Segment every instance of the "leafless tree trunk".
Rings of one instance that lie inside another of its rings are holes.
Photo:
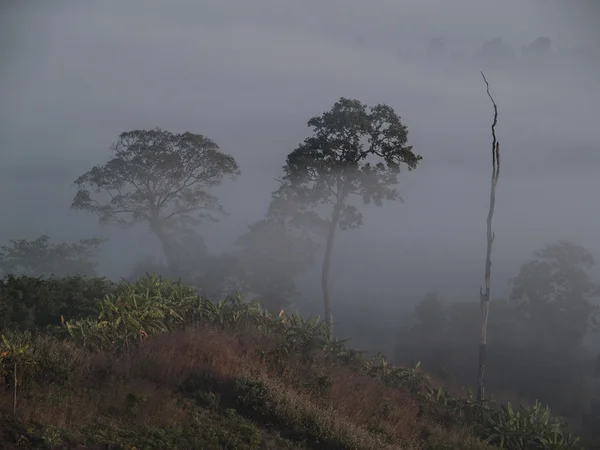
[[[485,385],[484,381],[487,343],[487,328],[489,312],[490,295],[491,261],[492,245],[496,235],[492,231],[492,221],[494,212],[496,188],[499,176],[500,163],[499,150],[499,143],[496,137],[495,128],[497,124],[498,113],[497,106],[489,90],[489,84],[483,72],[481,72],[483,78],[486,84],[488,96],[492,102],[494,110],[494,119],[491,127],[493,140],[492,145],[492,154],[493,168],[491,180],[489,209],[487,217],[487,246],[485,266],[485,288],[480,288],[481,328],[481,334],[479,350],[478,383],[477,396],[478,400],[484,400],[484,391]]]

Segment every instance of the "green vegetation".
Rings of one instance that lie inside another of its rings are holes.
[[[547,409],[538,404],[524,410],[475,400],[467,393],[456,392],[425,375],[418,366],[411,368],[390,365],[382,355],[370,359],[330,336],[324,323],[315,318],[304,319],[297,314],[271,314],[255,302],[245,302],[234,296],[213,303],[198,295],[196,289],[149,275],[134,282],[115,283],[93,278],[35,279],[23,277],[5,279],[0,286],[1,311],[16,311],[27,297],[26,314],[6,316],[3,328],[1,378],[7,389],[0,390],[1,444],[3,448],[222,449],[323,449],[578,449],[580,444]],[[88,312],[62,298],[77,298],[86,295]],[[54,325],[45,325],[52,316],[56,319]]]
[[[43,235],[31,241],[25,239],[11,240],[9,245],[0,246],[0,275],[10,274],[14,275],[25,274],[37,276],[45,275],[65,276],[75,274],[91,276],[96,275],[95,269],[96,264],[92,259],[105,239],[99,237],[81,240],[77,243],[67,244],[68,243],[52,244],[48,235]]]

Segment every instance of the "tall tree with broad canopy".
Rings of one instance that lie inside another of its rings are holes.
[[[573,349],[581,345],[583,339],[590,329],[597,329],[600,309],[597,300],[600,296],[600,287],[591,280],[589,272],[595,265],[595,260],[592,254],[582,246],[565,240],[545,246],[534,252],[534,259],[521,267],[519,273],[512,281],[513,288],[510,299],[522,307],[525,318],[538,333],[555,342],[555,346],[563,346],[567,349]]]
[[[369,107],[359,101],[341,97],[330,110],[307,121],[314,133],[287,156],[280,188],[274,192],[270,210],[271,215],[291,214],[295,222],[310,227],[326,237],[326,244],[322,267],[321,284],[324,302],[325,318],[330,334],[333,334],[333,318],[329,279],[333,247],[337,229],[355,229],[362,225],[362,214],[351,202],[351,197],[359,197],[366,205],[372,202],[381,207],[384,200],[402,200],[398,191],[394,186],[398,183],[398,176],[402,163],[410,170],[415,169],[422,157],[412,152],[412,146],[407,145],[407,128],[392,108],[384,104]]]
[[[210,189],[221,184],[225,177],[235,178],[240,172],[234,157],[220,151],[216,143],[203,135],[187,132],[176,134],[158,128],[150,130],[135,130],[122,133],[112,148],[113,156],[106,164],[94,167],[75,181],[78,189],[71,208],[88,211],[98,215],[101,223],[115,223],[124,227],[140,222],[147,223],[162,245],[168,265],[172,270],[178,265],[177,246],[173,238],[174,234],[190,225],[196,225],[202,220],[217,220],[214,213],[224,213],[223,207],[215,196],[210,193]]]

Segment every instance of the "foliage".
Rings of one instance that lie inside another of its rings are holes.
[[[185,314],[192,308],[197,299],[195,291],[178,283],[165,282],[159,278],[154,276],[144,278],[132,284],[122,283],[116,287],[114,294],[110,294],[98,302],[96,306],[98,311],[96,319],[88,317],[72,322],[66,322],[67,329],[72,338],[94,348],[117,348],[124,347],[127,354],[133,343],[140,342],[150,335],[170,330],[178,323],[184,320],[180,313]]]
[[[578,439],[564,432],[563,425],[559,420],[552,416],[549,408],[543,406],[538,402],[529,408],[523,408],[519,411],[515,411],[509,401],[507,405],[487,416],[486,421],[490,434],[487,438],[488,442],[496,444],[500,448],[520,450],[578,448]]]
[[[537,399],[551,405],[562,414],[570,418],[575,418],[585,412],[589,400],[598,391],[592,382],[591,363],[585,362],[592,358],[582,348],[569,350],[555,346],[547,341],[540,341],[538,336],[544,332],[527,321],[518,305],[511,302],[493,300],[494,313],[489,320],[489,329],[494,337],[494,348],[488,352],[488,385],[491,396],[509,394],[526,403],[531,403]],[[477,348],[469,344],[480,335],[476,320],[479,315],[479,305],[472,302],[438,302],[436,310],[430,297],[415,308],[421,311],[430,309],[428,313],[417,316],[425,319],[405,328],[398,337],[395,356],[395,361],[407,363],[415,359],[422,361],[424,368],[444,378],[449,378],[462,385],[469,385],[475,382],[471,363],[477,356]]]
[[[315,133],[287,156],[281,188],[273,195],[272,212],[293,212],[297,219],[305,219],[304,223],[311,222],[326,230],[329,220],[320,218],[311,210],[319,205],[332,206],[337,216],[335,225],[343,229],[360,227],[362,216],[355,207],[347,203],[349,196],[357,195],[367,204],[372,202],[379,206],[385,200],[400,200],[399,192],[392,186],[398,183],[397,177],[402,163],[410,170],[414,169],[422,157],[413,153],[411,146],[406,145],[408,130],[390,106],[379,104],[369,108],[357,100],[342,98],[329,111],[308,120],[308,125]],[[281,203],[284,199],[294,202]]]
[[[207,436],[200,423],[214,423],[216,417],[227,417],[237,441],[228,441],[231,448],[262,448],[258,443],[265,442],[264,427],[277,426],[286,431],[287,438],[278,445],[318,445],[322,448],[401,448],[410,441],[399,441],[389,424],[377,432],[344,416],[330,402],[334,383],[340,383],[331,374],[331,370],[347,370],[345,378],[366,377],[390,395],[394,392],[404,392],[419,402],[420,413],[447,427],[471,427],[476,435],[500,448],[531,449],[579,449],[577,441],[549,411],[538,404],[516,411],[510,405],[500,407],[492,402],[477,402],[470,396],[466,398],[452,396],[441,388],[433,388],[429,378],[420,369],[419,364],[409,368],[392,365],[381,354],[366,360],[360,353],[346,347],[343,341],[332,339],[324,323],[317,318],[305,319],[298,314],[271,314],[255,302],[244,302],[238,295],[213,302],[201,298],[195,289],[154,276],[147,276],[133,283],[123,282],[113,285],[109,293],[97,301],[95,315],[65,322],[75,342],[97,350],[77,351],[77,345],[44,335],[12,334],[14,340],[28,345],[31,367],[23,372],[29,390],[34,388],[32,381],[62,385],[75,382],[78,370],[88,386],[105,386],[106,382],[137,373],[135,360],[145,354],[142,349],[160,336],[186,327],[199,330],[216,325],[223,333],[241,333],[232,342],[248,342],[242,335],[250,330],[273,341],[269,346],[254,348],[258,357],[225,369],[226,379],[207,372],[190,372],[203,380],[190,385],[173,380],[174,385],[182,387],[182,396],[193,395],[196,405],[185,406],[186,420],[178,428],[116,428],[105,423],[87,431],[80,428],[70,439],[59,429],[34,429],[18,432],[24,442],[64,442],[66,438],[81,442],[126,445],[151,448],[189,448],[214,441],[223,443],[224,435]],[[92,355],[117,355],[124,349],[130,361],[124,373],[111,375],[113,364],[104,367],[93,382],[89,378]],[[224,357],[231,351],[215,350],[212,357],[192,356],[188,343],[179,347],[186,364],[179,368],[166,361],[165,373],[176,373],[189,365]],[[487,448],[481,441],[471,440],[468,446],[453,446],[437,432],[429,431],[420,448],[430,449]],[[145,408],[144,395],[129,393],[125,398],[123,413],[131,415],[124,423],[133,423],[137,408]],[[386,401],[374,414],[380,414],[374,423],[387,424],[401,413],[394,404]],[[242,369],[245,364],[260,364],[267,364],[257,371]],[[142,367],[153,367],[149,380],[155,379],[158,368],[143,362]],[[56,378],[44,380],[43,373],[63,374]],[[297,383],[301,372],[311,382]],[[145,436],[154,436],[152,446]],[[11,430],[20,426],[13,422]]]
[[[94,276],[96,263],[91,260],[101,244],[105,242],[104,238],[93,238],[81,240],[77,243],[69,243],[52,244],[48,235],[42,235],[36,239],[29,241],[25,239],[11,240],[9,245],[0,245],[0,274],[8,275],[47,276],[53,275],[58,277],[78,275],[85,276]]]
[[[246,290],[257,295],[262,305],[273,313],[289,305],[292,297],[298,293],[293,278],[307,269],[313,261],[318,246],[307,236],[296,232],[288,226],[282,218],[268,217],[251,225],[246,233],[242,234],[236,241],[237,250],[231,255],[237,262],[239,269],[238,276],[241,280]]]
[[[91,278],[78,276],[62,278],[50,278],[46,279],[23,276],[18,277],[10,275],[0,281],[0,328],[29,330],[33,332],[46,327],[59,325],[62,317],[67,320],[87,317],[95,312],[97,302],[110,293],[115,287],[114,283],[104,278]]]
[[[583,247],[567,241],[559,241],[534,252],[535,259],[523,265],[518,275],[512,280],[513,288],[511,299],[520,305],[527,320],[533,324],[538,332],[543,332],[544,337],[552,341],[553,345],[573,347],[580,344],[583,338],[587,334],[590,324],[594,330],[600,323],[598,315],[600,308],[594,303],[594,299],[600,297],[600,287],[591,281],[589,271],[596,264],[593,255]]]
[[[10,335],[10,333],[8,338],[5,334],[1,334],[0,357],[0,376],[5,377],[7,372],[6,368],[9,367],[12,374],[13,406],[11,411],[16,415],[18,399],[18,388],[20,385],[22,377],[21,372],[23,368],[32,364],[30,342],[30,335],[26,336],[26,340],[20,340],[18,335]]]
[[[582,415],[589,415],[590,400],[600,396],[600,387],[593,373],[593,356],[584,344],[583,337],[595,326],[597,286],[591,279],[590,273],[594,262],[593,256],[584,248],[565,241],[560,241],[535,252],[535,259],[523,265],[513,281],[513,289],[510,301],[496,299],[491,303],[495,313],[489,317],[489,333],[494,336],[494,344],[487,356],[487,379],[491,395],[509,396],[529,404],[538,399],[549,405],[572,422],[577,422]],[[416,305],[414,324],[404,328],[398,336],[395,360],[406,364],[415,358],[422,361],[425,368],[464,385],[473,384],[472,361],[477,358],[476,349],[470,343],[478,338],[480,331],[476,325],[480,313],[478,305],[467,302],[445,303],[435,296],[430,296]],[[586,426],[592,433],[595,428]]]
[[[496,37],[484,42],[477,56],[480,61],[487,65],[496,66],[501,66],[506,64],[510,64],[516,61],[517,55],[515,50],[511,44],[499,37]]]
[[[113,222],[125,227],[138,222],[146,222],[162,244],[170,267],[177,266],[177,244],[172,236],[189,230],[188,226],[196,224],[202,219],[216,220],[214,213],[223,213],[223,208],[216,197],[209,192],[211,188],[220,185],[225,177],[236,177],[240,172],[233,157],[221,152],[217,144],[205,136],[188,132],[176,134],[158,128],[151,130],[134,130],[122,133],[112,148],[113,156],[106,164],[94,167],[75,181],[78,191],[72,203],[74,209],[89,211],[99,216],[101,222]]]

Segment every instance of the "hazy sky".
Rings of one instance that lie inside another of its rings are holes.
[[[540,36],[550,36],[554,48],[567,52],[578,47],[597,47],[599,35],[592,32],[599,19],[590,2],[463,0],[304,0],[86,1],[5,1],[0,5],[0,159],[0,190],[4,212],[0,227],[0,240],[36,237],[45,232],[57,240],[73,240],[100,233],[112,237],[102,256],[102,272],[121,276],[142,253],[155,251],[157,245],[142,227],[125,232],[97,227],[94,217],[70,211],[74,179],[92,165],[106,161],[109,146],[122,131],[159,126],[174,132],[190,131],[206,134],[237,159],[244,175],[236,182],[223,186],[223,203],[231,215],[217,225],[206,226],[207,245],[216,250],[226,248],[239,232],[264,213],[285,157],[307,134],[306,120],[330,108],[340,96],[393,105],[409,128],[409,140],[425,159],[415,172],[403,174],[400,186],[406,203],[366,209],[365,226],[360,231],[341,233],[335,249],[334,290],[340,303],[352,292],[363,292],[371,303],[399,301],[436,290],[449,298],[476,301],[485,258],[485,220],[488,208],[492,109],[476,63],[451,66],[429,64],[413,55],[424,55],[430,38],[441,36],[452,50],[471,57],[490,38],[502,37],[517,49]],[[562,237],[588,246],[600,259],[600,212],[596,199],[600,191],[597,105],[600,99],[598,75],[574,64],[547,72],[485,68],[500,114],[498,129],[503,165],[497,193],[493,294],[506,295],[508,279],[538,246]]]

